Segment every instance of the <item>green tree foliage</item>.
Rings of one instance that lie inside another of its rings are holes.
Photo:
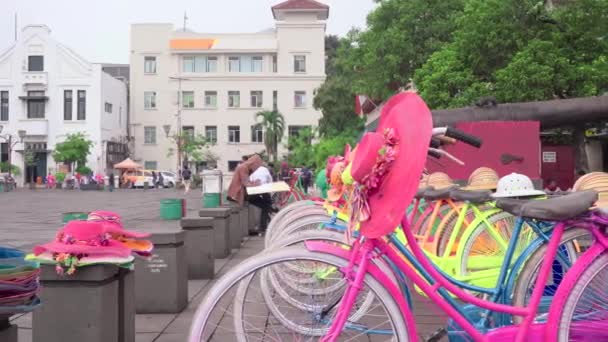
[[[542,1],[534,0],[466,0],[463,14],[456,20],[457,27],[453,34],[453,41],[434,53],[421,68],[416,71],[414,81],[422,96],[432,108],[450,108],[470,105],[479,98],[490,95],[496,96],[499,102],[515,102],[598,95],[608,91],[608,2],[604,0],[582,0],[562,2],[559,6],[552,8]]]
[[[88,139],[84,133],[80,132],[73,134],[68,134],[66,139],[64,142],[56,144],[53,156],[55,162],[62,162],[71,165],[75,163],[79,166],[85,166],[87,157],[93,145],[92,141]]]
[[[21,175],[21,169],[16,165],[12,164],[10,167],[11,173],[12,175],[17,176]],[[9,171],[9,163],[7,162],[0,162],[0,172],[5,173]]]
[[[401,87],[407,86],[414,74],[415,70],[424,64],[430,55],[451,40],[452,33],[456,26],[455,20],[462,10],[464,0],[385,0],[378,1],[380,5],[368,15],[367,22],[368,29],[353,36],[353,45],[352,50],[343,61],[357,74],[353,84],[356,93],[369,95],[374,98],[385,99]]]
[[[279,144],[282,140],[285,130],[285,121],[283,115],[277,111],[262,111],[255,114],[256,121],[260,123],[264,130],[264,142],[268,155],[272,155],[275,163],[278,161],[278,148]]]
[[[287,159],[290,165],[298,167],[303,166],[311,167],[317,169],[324,168],[329,156],[343,155],[346,144],[355,145],[359,132],[347,131],[331,136],[321,138],[317,143],[311,145],[311,141],[317,138],[317,130],[306,129],[299,132],[298,136],[289,139],[289,152]]]
[[[294,167],[306,166],[310,167],[314,162],[315,157],[314,148],[311,144],[312,141],[315,137],[315,130],[307,128],[299,131],[297,135],[290,137],[287,146],[289,150],[287,157],[288,164]]]

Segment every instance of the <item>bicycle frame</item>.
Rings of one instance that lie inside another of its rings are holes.
[[[314,251],[320,251],[341,256],[348,255],[349,265],[341,270],[349,283],[332,326],[324,341],[334,341],[345,326],[346,320],[358,294],[363,278],[368,271],[369,259],[383,256],[387,258],[395,265],[438,306],[475,341],[515,340],[519,341],[542,340],[545,333],[545,324],[533,324],[549,273],[558,250],[560,240],[567,225],[575,221],[561,222],[556,224],[547,246],[547,257],[542,263],[528,307],[516,307],[480,299],[466,292],[454,284],[432,265],[421,248],[416,243],[416,239],[410,228],[406,218],[402,223],[403,229],[411,251],[411,257],[419,264],[412,267],[390,243],[394,243],[395,237],[372,239],[361,238],[356,240],[351,253],[343,250],[337,251],[333,246],[318,242],[307,242],[307,248]],[[454,294],[463,301],[491,311],[525,317],[521,325],[502,327],[481,333],[466,317],[459,306],[455,304],[449,293]],[[404,315],[404,320],[413,341],[417,339],[415,322],[410,309],[401,297],[396,285],[385,278],[379,280],[397,301]],[[591,230],[597,241],[604,246],[608,246],[607,239],[601,234],[596,226],[592,225]],[[506,269],[512,260],[505,260],[501,270],[503,282],[506,275]],[[514,238],[509,244],[507,258],[512,257],[512,251],[516,243]],[[521,224],[514,228],[521,229]]]

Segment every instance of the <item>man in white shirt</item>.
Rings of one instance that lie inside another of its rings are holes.
[[[259,230],[260,237],[265,231],[270,220],[270,212],[277,212],[272,206],[272,201],[271,197],[269,193],[262,193],[264,194],[253,195],[249,195],[248,198],[249,203],[258,207],[262,210],[260,221]],[[261,185],[270,183],[274,182],[272,176],[268,168],[263,165],[255,170],[250,176],[249,181],[257,185]]]
[[[259,185],[265,184],[272,183],[273,180],[271,175],[268,169],[264,166],[260,166],[258,169],[253,172],[250,176],[250,181],[254,183],[259,181]]]

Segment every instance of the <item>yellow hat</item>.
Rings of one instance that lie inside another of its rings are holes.
[[[436,190],[439,190],[451,187],[456,185],[452,180],[446,173],[440,172],[436,172],[431,174],[428,176],[428,185]]]
[[[472,172],[469,178],[467,186],[462,188],[464,190],[496,190],[499,179],[499,175],[493,169],[486,167],[480,167]]]
[[[576,181],[573,187],[573,191],[577,191],[594,190],[598,193],[598,200],[595,204],[596,207],[608,207],[608,173],[602,172],[592,172],[581,177]]]

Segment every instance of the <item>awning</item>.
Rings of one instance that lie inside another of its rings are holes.
[[[19,96],[18,98],[22,100],[42,100],[46,101],[50,98],[47,96]]]
[[[126,159],[119,163],[114,165],[114,168],[119,169],[141,169],[142,167],[141,165],[135,162],[129,158]]]

